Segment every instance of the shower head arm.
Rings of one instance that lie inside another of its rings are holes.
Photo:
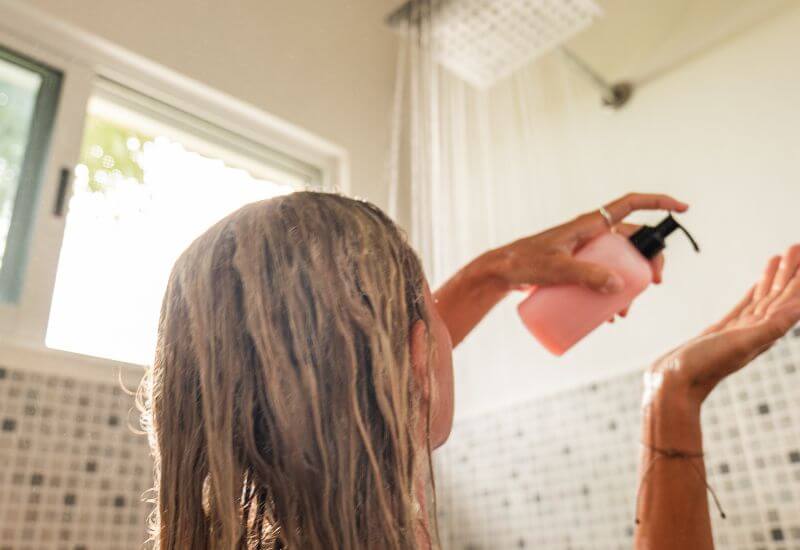
[[[418,0],[409,0],[403,4],[386,16],[385,21],[386,25],[393,29],[402,29],[406,28],[411,24],[419,24],[421,17],[439,11],[443,5],[453,0],[427,0],[425,3]]]
[[[569,60],[576,69],[587,77],[591,83],[601,90],[604,105],[617,109],[625,105],[633,94],[633,86],[628,82],[621,82],[614,84],[609,83],[596,71],[572,51],[565,46],[561,46],[559,49],[564,57]]]

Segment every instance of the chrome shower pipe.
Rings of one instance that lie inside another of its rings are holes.
[[[612,85],[607,81],[595,70],[571,50],[564,46],[560,46],[559,49],[563,56],[594,85],[601,91],[603,104],[612,108],[618,109],[625,105],[630,99],[633,94],[633,85],[629,82],[619,82]]]

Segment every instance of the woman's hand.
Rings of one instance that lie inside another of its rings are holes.
[[[739,370],[770,347],[774,342],[800,321],[800,243],[788,249],[784,255],[774,257],[768,262],[761,279],[729,314],[694,339],[659,359],[650,371],[654,395],[658,390],[658,386],[663,385],[663,391],[672,393],[674,397],[687,398],[690,404],[699,406],[716,385],[727,376]]]
[[[698,550],[714,550],[706,490],[700,412],[703,401],[721,380],[744,367],[800,321],[800,245],[795,245],[782,256],[771,259],[762,278],[730,313],[698,337],[670,352],[656,362],[646,375],[642,433],[643,444],[638,509],[638,516],[641,520],[636,532],[634,548],[644,550],[672,550],[676,548],[690,548]]]
[[[633,233],[638,227],[620,223],[629,214],[638,210],[663,210],[685,212],[689,205],[666,195],[634,193],[626,195],[604,207],[612,219],[610,224],[598,210],[582,215],[574,220],[536,235],[521,239],[493,251],[494,259],[494,276],[511,290],[535,286],[545,286],[567,284],[578,284],[602,293],[612,293],[622,290],[623,280],[617,274],[603,266],[578,260],[573,257],[574,253],[592,239],[609,230],[612,224],[615,231],[628,235]],[[664,256],[658,255],[652,261],[654,283],[660,283]]]
[[[573,221],[536,235],[519,240],[481,255],[459,271],[434,294],[438,311],[448,327],[453,345],[458,345],[492,308],[512,290],[534,286],[565,284],[578,284],[603,292],[613,292],[622,288],[622,281],[619,276],[602,266],[577,260],[572,255],[590,240],[612,228],[624,234],[631,234],[637,227],[620,223],[632,211],[658,209],[682,212],[689,208],[686,204],[665,195],[645,194],[629,194],[605,206],[610,222],[598,211],[582,215]],[[654,282],[660,282],[663,259],[660,255],[653,259]]]

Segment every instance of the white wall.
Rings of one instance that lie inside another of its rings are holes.
[[[597,94],[574,75],[563,81],[564,70],[542,70],[542,83],[561,104],[540,114],[539,140],[548,143],[551,168],[548,179],[532,181],[542,204],[532,206],[531,232],[565,219],[631,190],[671,193],[693,205],[683,220],[704,247],[699,256],[677,235],[670,240],[664,286],[652,288],[635,303],[628,321],[603,327],[560,360],[547,355],[524,331],[513,309],[522,296],[507,300],[457,353],[457,414],[465,416],[645,365],[670,347],[689,337],[727,310],[755,278],[769,255],[800,239],[800,73],[797,69],[797,53],[800,49],[800,8],[795,7],[712,49],[640,89],[628,107],[616,113],[599,108]],[[638,219],[655,221],[659,216],[645,216]],[[556,63],[552,58],[543,61],[544,66]],[[497,195],[505,192],[498,182]]]
[[[514,306],[520,297],[507,300],[457,353],[458,414],[467,415],[644,365],[661,351],[692,334],[724,310],[749,283],[768,254],[800,238],[796,207],[800,198],[800,111],[794,101],[800,97],[800,72],[796,71],[796,52],[800,50],[800,9],[795,8],[699,56],[643,87],[624,111],[613,113],[599,108],[597,94],[576,76],[563,83],[564,70],[550,71],[541,85],[563,101],[559,108],[540,113],[539,140],[549,142],[550,176],[532,182],[541,198],[529,230],[542,229],[631,189],[673,192],[695,207],[685,219],[705,248],[701,257],[694,257],[685,243],[672,238],[665,285],[646,294],[635,304],[629,321],[599,331],[561,361],[542,353],[515,318]],[[278,116],[345,147],[350,155],[353,192],[386,207],[387,194],[382,175],[388,146],[396,41],[381,21],[397,0],[354,0],[337,2],[240,0],[220,3],[208,0],[132,1],[26,0],[29,4]],[[664,56],[663,48],[653,47],[638,56],[639,66],[653,69],[646,56]],[[620,32],[606,32],[600,22],[597,39],[609,44],[624,37]],[[600,68],[615,74],[610,53]],[[591,53],[591,42],[577,42],[581,54]]]
[[[60,20],[77,26],[183,74],[252,104],[345,148],[349,154],[353,193],[385,206],[387,196],[383,173],[389,138],[389,122],[395,62],[396,38],[383,24],[383,17],[398,3],[393,0],[350,0],[341,2],[243,0],[220,1],[204,0],[110,0],[102,2],[78,0],[24,0]]]

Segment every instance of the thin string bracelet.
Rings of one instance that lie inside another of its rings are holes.
[[[642,445],[652,451],[655,455],[649,461],[644,473],[637,492],[636,505],[636,515],[635,522],[638,526],[641,522],[638,516],[639,504],[643,487],[655,464],[660,458],[673,459],[683,459],[688,461],[693,470],[704,484],[707,490],[711,494],[722,519],[726,519],[726,515],[716,493],[692,459],[700,458],[704,458],[704,453],[700,452],[693,453],[687,452],[672,448],[661,448],[642,442]]]

